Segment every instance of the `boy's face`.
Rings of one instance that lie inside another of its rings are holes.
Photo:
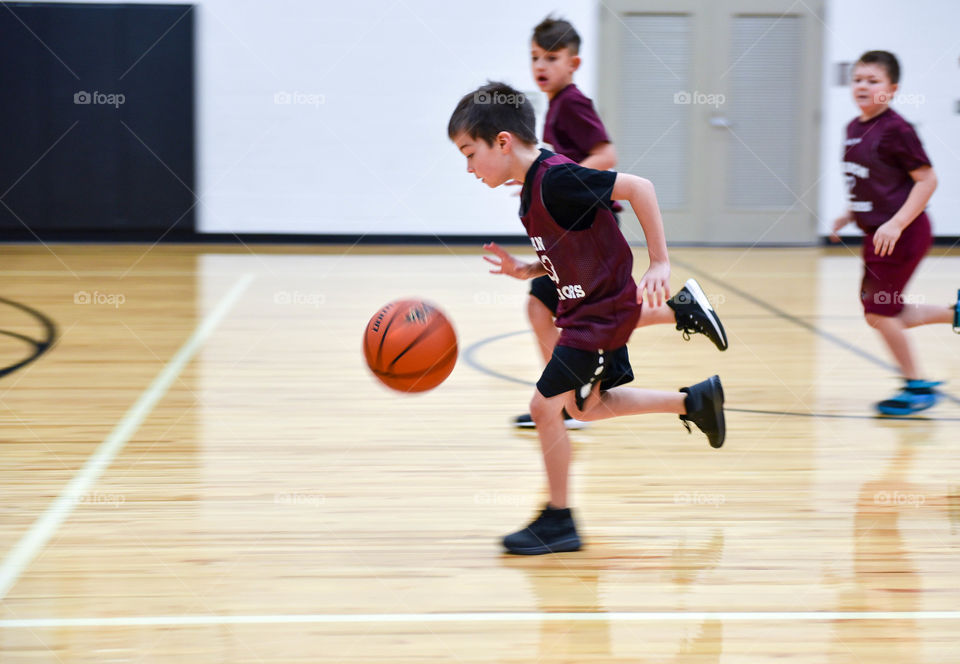
[[[510,179],[510,171],[509,147],[512,142],[512,136],[507,132],[501,132],[495,139],[493,145],[489,145],[481,138],[471,138],[466,132],[454,137],[454,143],[467,160],[467,170],[481,180],[489,187],[494,188],[501,185]]]
[[[580,57],[572,54],[569,49],[565,47],[554,51],[547,51],[536,43],[532,41],[531,48],[531,64],[533,76],[539,88],[551,98],[572,82],[573,75],[580,65]]]
[[[865,116],[873,116],[885,109],[891,102],[898,86],[890,81],[889,75],[885,67],[876,63],[865,64],[861,63],[854,67],[851,85],[854,101]]]

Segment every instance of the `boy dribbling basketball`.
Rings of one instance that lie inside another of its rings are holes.
[[[725,439],[724,394],[718,375],[676,392],[622,387],[634,378],[625,346],[633,330],[641,324],[674,322],[673,312],[662,304],[669,295],[670,266],[661,217],[651,182],[637,176],[576,166],[570,159],[536,147],[534,112],[521,93],[502,83],[490,83],[462,97],[450,119],[447,134],[467,160],[467,170],[493,189],[513,179],[522,182],[520,217],[539,259],[531,263],[520,261],[492,242],[484,247],[494,255],[484,257],[496,267],[490,271],[524,280],[547,274],[558,291],[557,326],[562,330],[530,402],[530,412],[539,437],[549,486],[550,500],[539,516],[525,528],[503,538],[503,545],[510,553],[539,554],[578,550],[581,544],[568,503],[570,444],[563,416],[564,411],[585,421],[642,413],[675,413],[690,430],[690,421],[706,434],[712,447],[721,447]],[[608,202],[616,199],[629,201],[640,221],[647,242],[650,265],[637,286],[632,277],[632,252],[616,223]],[[642,306],[645,293],[649,302],[660,306]]]
[[[612,169],[616,164],[616,151],[591,100],[582,93],[572,80],[581,63],[579,52],[581,39],[574,26],[564,19],[549,16],[534,28],[531,40],[531,70],[537,85],[550,99],[544,123],[544,141],[553,152],[567,157],[581,166],[601,170]],[[686,339],[697,333],[707,336],[719,350],[726,350],[728,343],[724,329],[714,311],[696,305],[696,299],[703,291],[697,282],[691,278],[683,290],[666,303],[673,312],[673,321]],[[558,308],[558,291],[549,276],[531,278],[526,312],[545,365],[550,361],[559,333],[555,320]],[[528,413],[513,418],[514,425],[521,428],[534,427],[532,416]],[[580,428],[585,425],[564,411],[564,422],[568,429]],[[621,209],[615,201],[611,208],[615,212]],[[642,325],[652,318],[648,315]]]

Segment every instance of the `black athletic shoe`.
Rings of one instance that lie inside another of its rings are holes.
[[[507,552],[520,555],[538,555],[551,553],[577,551],[582,546],[569,508],[561,509],[554,509],[547,505],[535,520],[525,528],[504,537],[502,542]]]
[[[576,430],[586,428],[589,423],[572,418],[564,409],[563,414],[565,426],[569,430]],[[536,426],[530,414],[528,413],[514,417],[513,423],[516,428],[535,428]]]
[[[700,333],[706,336],[722,351],[728,349],[728,341],[723,326],[701,287],[696,280],[691,278],[680,291],[666,302],[674,311],[676,316],[677,330],[681,330],[685,340],[689,340],[692,334]]]
[[[725,421],[723,408],[724,398],[723,390],[719,376],[715,375],[706,380],[689,387],[680,388],[680,391],[687,394],[685,400],[686,414],[678,416],[690,433],[691,429],[689,422],[693,422],[699,429],[707,435],[710,445],[715,448],[719,448],[723,445],[725,438]]]

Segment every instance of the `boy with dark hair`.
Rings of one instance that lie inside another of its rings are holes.
[[[528,103],[495,105],[477,100],[520,99],[522,95],[503,83],[490,83],[462,97],[448,123],[448,135],[467,160],[467,170],[493,189],[513,179],[522,182],[520,217],[539,259],[530,263],[519,260],[492,242],[483,247],[494,255],[483,257],[495,266],[490,272],[525,279],[547,274],[558,293],[557,325],[562,331],[538,383],[529,408],[540,440],[549,488],[550,500],[539,516],[527,527],[504,538],[504,547],[513,554],[539,554],[580,549],[580,540],[566,499],[571,445],[563,421],[564,410],[585,421],[641,413],[677,413],[689,431],[691,421],[706,434],[711,446],[719,448],[725,440],[724,395],[718,375],[674,393],[622,386],[634,378],[625,346],[634,328],[643,323],[672,321],[654,320],[666,307],[644,306],[643,299],[662,305],[669,292],[670,268],[663,227],[652,183],[638,176],[581,167],[562,155],[538,149],[529,129],[534,126],[534,112]],[[612,199],[628,200],[638,216],[647,241],[650,266],[637,286],[632,277],[632,252],[617,225],[609,204]]]
[[[936,389],[941,383],[922,378],[906,334],[907,329],[921,325],[953,322],[954,330],[960,332],[960,301],[947,307],[905,302],[905,287],[932,243],[931,226],[925,208],[937,185],[937,176],[914,128],[889,106],[896,92],[900,76],[900,65],[895,55],[886,51],[868,51],[855,63],[851,87],[860,115],[847,124],[844,157],[844,166],[850,201],[848,212],[835,221],[831,240],[840,241],[836,232],[854,220],[866,236],[863,243],[864,272],[861,284],[861,299],[867,323],[878,331],[900,367],[905,381],[903,389],[891,398],[875,405],[880,413],[890,415],[908,415],[931,407],[940,399]]]
[[[612,169],[617,163],[616,151],[590,99],[583,94],[573,82],[573,75],[582,63],[579,54],[580,36],[568,21],[549,16],[534,28],[531,43],[531,60],[532,72],[538,86],[550,99],[544,126],[544,142],[549,144],[551,150],[566,157],[584,167],[600,170]],[[554,321],[557,314],[558,298],[556,288],[547,276],[532,279],[527,306],[527,314],[545,364],[549,362],[559,333]],[[666,303],[673,309],[677,329],[683,331],[686,338],[692,333],[704,333],[723,351],[727,346],[726,336],[715,312],[702,307],[704,313],[685,305],[694,304],[693,291],[703,292],[694,279],[677,298]],[[514,425],[523,428],[534,427],[534,422],[529,413],[514,418]],[[584,424],[564,413],[566,428],[581,428]],[[616,212],[622,208],[614,201],[612,209]]]

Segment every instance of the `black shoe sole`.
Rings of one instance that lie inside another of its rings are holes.
[[[579,535],[559,541],[534,547],[528,547],[510,548],[504,543],[503,545],[507,553],[518,555],[539,555],[553,553],[572,552],[581,549],[581,541]]]
[[[718,423],[717,443],[708,436],[708,441],[712,447],[718,449],[723,446],[725,439],[725,417],[723,407],[725,398],[722,384],[718,375],[714,375],[708,379],[713,392],[711,401],[713,405],[715,417]]]

